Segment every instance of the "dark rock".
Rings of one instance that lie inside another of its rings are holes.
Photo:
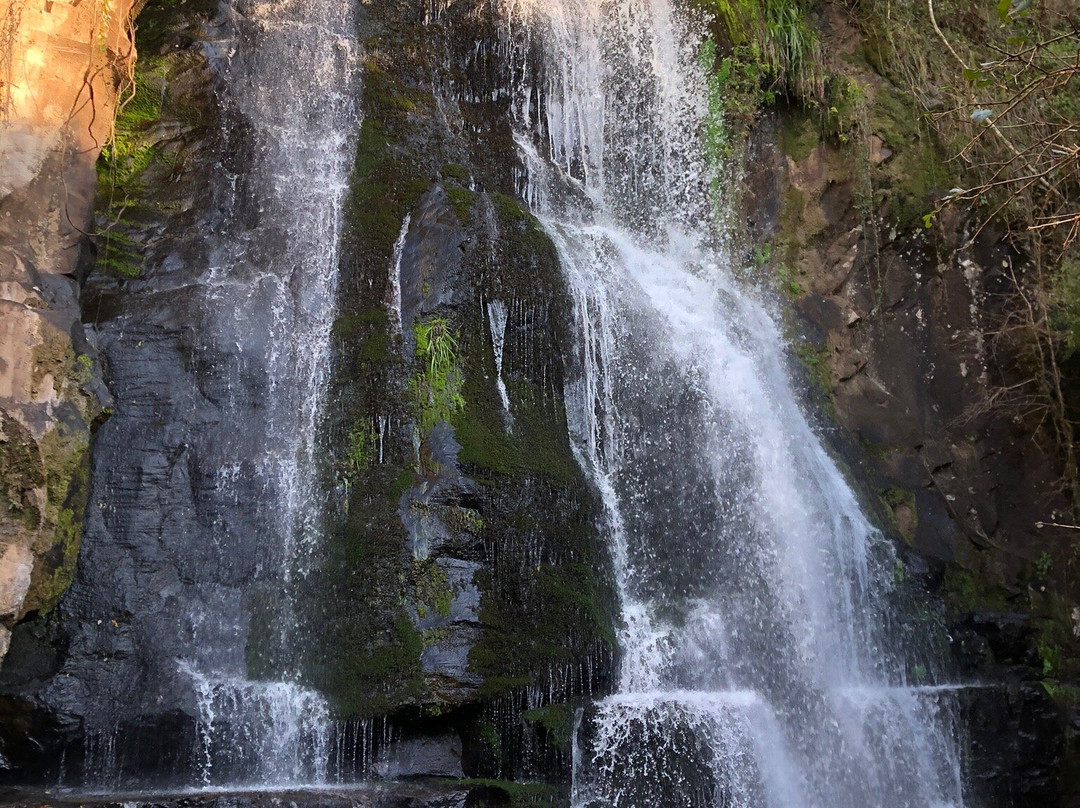
[[[407,739],[393,745],[376,763],[376,770],[380,777],[391,779],[418,777],[442,777],[459,778],[464,777],[461,764],[462,748],[460,739],[455,733],[441,736]]]
[[[138,793],[90,798],[37,792],[0,792],[0,800],[14,808],[397,808],[461,808],[472,791],[466,786],[456,787],[452,784],[434,785],[420,783],[406,784],[373,784],[344,788],[329,787],[308,791],[277,791],[170,795],[166,792],[144,797]]]

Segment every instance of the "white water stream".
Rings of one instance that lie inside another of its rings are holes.
[[[353,11],[348,0],[235,0],[229,10],[234,39],[229,40],[222,98],[230,122],[245,121],[254,151],[249,165],[232,180],[234,188],[259,200],[257,216],[230,220],[220,238],[206,282],[233,323],[222,332],[235,334],[237,350],[261,355],[254,362],[266,368],[265,428],[257,469],[264,488],[269,529],[260,565],[272,630],[254,641],[286,681],[254,681],[248,672],[243,647],[215,655],[199,648],[199,659],[180,661],[181,671],[191,677],[199,713],[197,754],[204,784],[251,783],[259,786],[322,782],[326,777],[331,728],[325,699],[298,682],[298,624],[295,584],[309,572],[311,555],[322,533],[323,501],[318,477],[321,425],[330,360],[344,200],[358,128],[354,81],[360,64]],[[234,471],[226,466],[217,480],[220,489],[228,489]],[[239,390],[237,409],[244,414],[251,405]],[[195,624],[221,619],[219,615],[204,615]],[[236,285],[250,290],[237,302]]]
[[[887,600],[897,564],[891,546],[866,519],[853,492],[805,418],[786,369],[784,340],[767,304],[735,277],[708,191],[713,179],[700,144],[708,101],[705,77],[695,58],[701,39],[667,0],[506,0],[510,54],[523,65],[538,49],[543,67],[537,85],[520,79],[517,97],[518,142],[528,170],[528,197],[557,246],[576,307],[579,347],[575,364],[578,456],[604,496],[623,617],[618,692],[585,713],[576,737],[574,803],[627,808],[702,806],[760,808],[924,808],[963,805],[962,786],[949,689],[912,687]]]

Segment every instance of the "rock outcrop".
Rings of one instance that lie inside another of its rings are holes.
[[[343,745],[373,733],[365,758],[351,746],[333,763],[346,778],[380,774],[568,780],[573,708],[607,687],[614,659],[614,598],[595,494],[573,457],[566,402],[575,381],[565,377],[572,307],[554,246],[517,196],[521,165],[510,130],[508,70],[474,58],[477,41],[494,54],[500,41],[497,20],[485,3],[459,3],[430,20],[416,4],[362,6],[359,20],[364,47],[359,142],[347,203],[323,466],[328,531],[296,593],[305,683],[327,696]],[[116,410],[98,433],[92,458],[91,499],[78,571],[54,621],[23,621],[0,676],[0,738],[17,782],[51,779],[97,766],[95,744],[105,743],[123,776],[162,782],[190,781],[199,712],[192,678],[179,664],[215,643],[232,648],[252,680],[273,681],[287,675],[274,646],[281,591],[260,578],[260,559],[279,536],[267,527],[266,496],[253,463],[270,393],[260,363],[217,335],[236,313],[206,278],[207,267],[226,261],[236,289],[256,288],[232,254],[213,250],[219,239],[247,248],[267,212],[255,156],[262,145],[248,112],[229,102],[228,73],[248,7],[152,0],[138,18],[139,87],[151,90],[120,117],[126,155],[107,152],[98,214],[103,236],[83,300],[84,319],[104,355]],[[220,485],[220,470],[234,462],[238,471],[227,492]],[[390,737],[401,754],[379,754]],[[458,87],[444,87],[439,76],[453,74]]]
[[[810,401],[821,411],[820,428],[859,479],[869,507],[893,535],[907,565],[897,570],[898,579],[918,578],[929,591],[915,609],[946,627],[952,668],[941,672],[948,680],[994,686],[970,690],[960,699],[970,747],[971,794],[990,805],[1076,804],[1071,768],[1078,752],[1070,722],[1075,721],[1077,665],[1076,593],[1071,580],[1070,533],[1043,524],[1068,520],[1059,459],[1034,420],[994,405],[996,386],[1014,370],[1016,357],[993,349],[988,335],[1010,290],[1010,272],[1024,272],[1025,256],[1011,247],[993,223],[980,230],[981,220],[947,207],[928,228],[923,218],[954,182],[944,149],[924,122],[918,101],[863,60],[863,41],[850,16],[826,4],[818,22],[826,51],[844,63],[858,109],[831,110],[830,128],[803,108],[781,107],[764,115],[752,136],[744,190],[749,238],[746,260],[774,282],[788,314],[795,358]]]
[[[80,283],[85,275],[97,177],[94,163],[111,135],[117,97],[136,58],[130,28],[132,0],[51,0],[47,2],[7,1],[0,13],[0,54],[5,74],[0,86],[0,475],[4,498],[0,505],[0,658],[7,652],[12,626],[29,612],[50,610],[70,582],[77,555],[86,493],[85,472],[92,427],[108,403],[95,350],[84,337],[79,306]]]

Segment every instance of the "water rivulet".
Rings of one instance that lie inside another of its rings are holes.
[[[889,605],[896,563],[890,544],[866,519],[851,488],[802,414],[784,363],[783,339],[766,305],[736,276],[725,248],[716,158],[702,148],[710,89],[694,54],[700,40],[666,0],[602,3],[585,0],[523,0],[509,3],[508,34],[523,64],[539,53],[540,70],[522,71],[516,106],[519,146],[528,169],[527,194],[558,247],[577,305],[577,440],[580,460],[592,474],[605,500],[623,614],[619,691],[585,711],[576,730],[574,802],[618,806],[748,806],[846,808],[961,805],[963,798],[948,686],[913,685],[907,671],[926,649],[903,647]]]
[[[77,577],[61,608],[67,649],[62,668],[39,697],[66,721],[77,722],[86,741],[52,762],[63,786],[130,786],[129,773],[151,770],[154,786],[317,781],[325,774],[329,724],[324,699],[299,681],[298,584],[305,577],[322,518],[319,433],[334,307],[341,211],[358,123],[354,107],[357,49],[351,5],[343,0],[237,0],[220,8],[204,54],[212,67],[222,130],[207,135],[209,176],[193,210],[174,213],[174,224],[151,241],[141,276],[112,291],[107,277],[92,281],[96,338],[108,362],[116,411],[97,436],[89,510]]]

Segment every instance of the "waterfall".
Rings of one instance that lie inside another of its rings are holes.
[[[894,632],[889,597],[897,561],[890,543],[869,523],[847,481],[806,420],[786,369],[784,340],[767,299],[737,278],[712,196],[714,177],[700,141],[709,104],[706,77],[695,56],[702,39],[669,0],[505,0],[509,52],[519,71],[515,106],[520,150],[528,172],[526,195],[558,249],[575,304],[578,346],[572,361],[576,453],[604,499],[622,613],[618,692],[585,711],[575,738],[574,804],[625,808],[711,806],[838,808],[961,806],[963,801],[951,688],[911,685],[907,668],[917,649],[903,648]],[[539,53],[539,70],[525,66]]]
[[[253,151],[252,163],[232,178],[233,187],[258,203],[257,214],[227,220],[217,238],[206,282],[220,315],[233,320],[222,330],[235,336],[238,349],[252,352],[267,378],[255,473],[263,488],[262,522],[269,531],[260,558],[259,586],[264,595],[262,609],[273,628],[256,639],[268,675],[285,681],[255,681],[233,653],[179,663],[196,690],[202,781],[207,785],[240,780],[266,784],[320,782],[326,777],[330,729],[329,710],[321,696],[298,682],[300,650],[297,583],[306,576],[321,535],[325,497],[321,491],[319,438],[330,359],[343,205],[358,126],[353,80],[359,64],[352,7],[344,0],[236,0],[230,12],[235,37],[223,75],[225,120],[245,122]],[[226,404],[242,419],[250,405],[243,390]],[[218,477],[219,488],[229,490],[234,468],[225,464]]]

